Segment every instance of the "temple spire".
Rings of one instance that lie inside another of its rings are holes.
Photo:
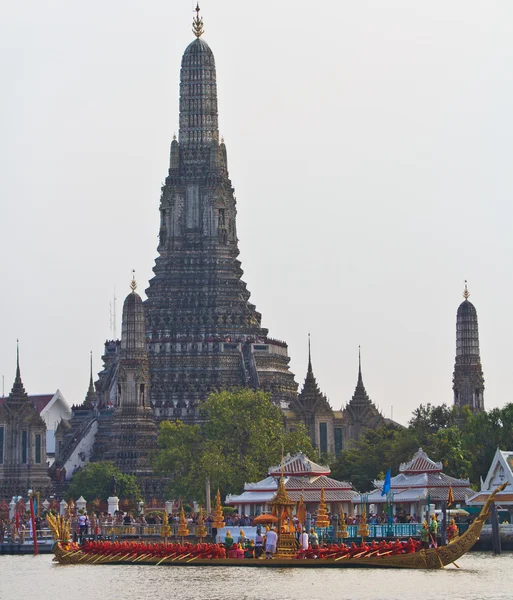
[[[194,9],[196,12],[196,17],[193,19],[193,23],[192,30],[194,34],[199,39],[204,32],[203,25],[203,19],[199,17],[200,10],[199,3],[198,1],[196,8]]]
[[[19,362],[19,339],[17,339],[17,360],[16,377],[16,381],[18,381],[21,383],[20,365]]]
[[[214,57],[211,49],[201,36],[204,32],[203,21],[199,16],[199,4],[195,10],[197,15],[193,21],[193,32],[196,37],[187,47],[182,58],[180,81],[180,112],[178,138],[179,144],[194,146],[196,149],[203,148],[203,152],[195,152],[191,154],[182,146],[180,154],[180,167],[189,173],[199,173],[210,164],[210,144],[219,140],[217,104],[216,70]],[[194,165],[192,172],[188,164]]]
[[[137,283],[135,277],[135,270],[132,270],[132,279],[130,283],[130,288],[134,294],[137,287]]]
[[[454,404],[458,407],[468,406],[472,411],[476,412],[484,410],[484,379],[480,356],[478,321],[477,311],[474,306],[468,299],[470,294],[468,290],[466,279],[463,296],[464,300],[458,308],[456,322],[456,353],[453,380]]]
[[[361,381],[363,382],[362,376],[361,365],[361,348],[359,345],[359,364],[358,379],[359,383]]]
[[[309,332],[308,334],[308,368],[307,373],[313,375],[313,371],[311,357],[311,337]]]
[[[465,280],[465,286],[463,296],[465,300],[469,300],[468,299],[470,295],[470,291],[469,293],[467,285],[467,280]]]
[[[90,376],[89,389],[94,391],[93,378],[92,358],[92,349],[90,352]]]
[[[16,398],[16,400],[24,399],[26,398],[26,394],[23,383],[21,377],[20,363],[19,356],[19,341],[17,338],[17,350],[16,369],[16,373],[15,380],[11,392],[10,399]]]

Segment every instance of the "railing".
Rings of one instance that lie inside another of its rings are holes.
[[[108,538],[117,537],[161,537],[162,524],[140,524],[122,525],[102,523],[97,525],[97,534]],[[171,532],[170,537],[178,537],[178,533],[179,523],[174,523],[169,525]],[[192,523],[187,526],[189,533],[188,537],[195,537],[198,525]],[[211,535],[211,525],[206,523],[204,525],[207,529],[207,536]],[[88,536],[95,534],[90,526]]]
[[[33,540],[29,530],[14,531],[9,528],[5,530],[3,540],[1,543],[8,544],[33,544]],[[37,531],[37,539],[39,543],[51,544],[53,541],[53,535],[50,529],[42,529]]]
[[[390,525],[386,524],[368,524],[369,532],[369,539],[390,538],[418,538],[420,535],[421,523],[412,524],[410,523],[395,523]],[[333,526],[323,529],[315,528],[316,532],[319,536],[322,534],[324,538],[331,539],[333,534]],[[357,535],[358,525],[347,525],[348,539],[359,539],[359,536]],[[460,535],[468,529],[468,524],[458,524],[459,533]]]

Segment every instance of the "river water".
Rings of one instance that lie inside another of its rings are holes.
[[[206,567],[175,567],[96,565],[60,565],[53,563],[51,555],[31,556],[0,556],[0,600],[32,598],[38,600],[269,600],[401,600],[405,599],[438,600],[513,600],[513,553],[498,556],[478,552],[468,554],[458,561],[460,570],[452,566],[437,571],[356,569],[281,569]]]

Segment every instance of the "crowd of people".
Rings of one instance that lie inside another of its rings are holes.
[[[25,513],[21,514],[17,513],[12,519],[0,519],[0,544],[6,542],[24,544],[27,538],[33,538],[33,528],[31,519],[29,513]],[[42,535],[43,530],[48,529],[48,523],[44,517],[35,516],[35,524],[36,534],[39,539]]]

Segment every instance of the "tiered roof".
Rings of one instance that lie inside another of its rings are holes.
[[[270,468],[268,474],[275,477],[279,477],[282,473],[288,476],[317,476],[329,474],[331,471],[329,467],[320,465],[314,462],[301,452],[300,452],[292,456],[288,453],[285,457],[282,464]]]
[[[243,493],[237,496],[229,496],[225,499],[228,505],[249,504],[270,504],[278,489],[278,483],[283,471],[285,488],[290,498],[295,502],[299,502],[301,495],[305,503],[319,503],[321,496],[321,492],[323,488],[326,502],[350,502],[358,495],[349,482],[338,481],[329,477],[330,471],[329,467],[320,465],[312,461],[303,452],[292,456],[287,454],[282,465],[274,466],[269,469],[269,476],[257,483],[245,483]]]
[[[359,424],[364,426],[373,428],[379,425],[384,419],[366,391],[363,381],[361,365],[361,354],[359,349],[359,365],[357,382],[353,396],[347,405],[343,410],[343,418],[346,423],[355,425]]]
[[[469,479],[457,479],[442,473],[442,464],[431,460],[420,447],[411,460],[400,465],[399,474],[391,478],[391,491],[394,496],[394,503],[427,501],[428,497],[433,502],[447,501],[449,488],[452,487],[455,502],[465,503],[466,497],[471,491]],[[387,503],[387,496],[382,494],[384,480],[375,480],[373,484],[377,487],[368,495],[368,503]]]
[[[332,408],[325,394],[322,393],[318,385],[313,372],[311,357],[310,340],[309,341],[309,355],[307,373],[303,387],[298,397],[297,402],[300,410],[313,413],[333,414]]]

